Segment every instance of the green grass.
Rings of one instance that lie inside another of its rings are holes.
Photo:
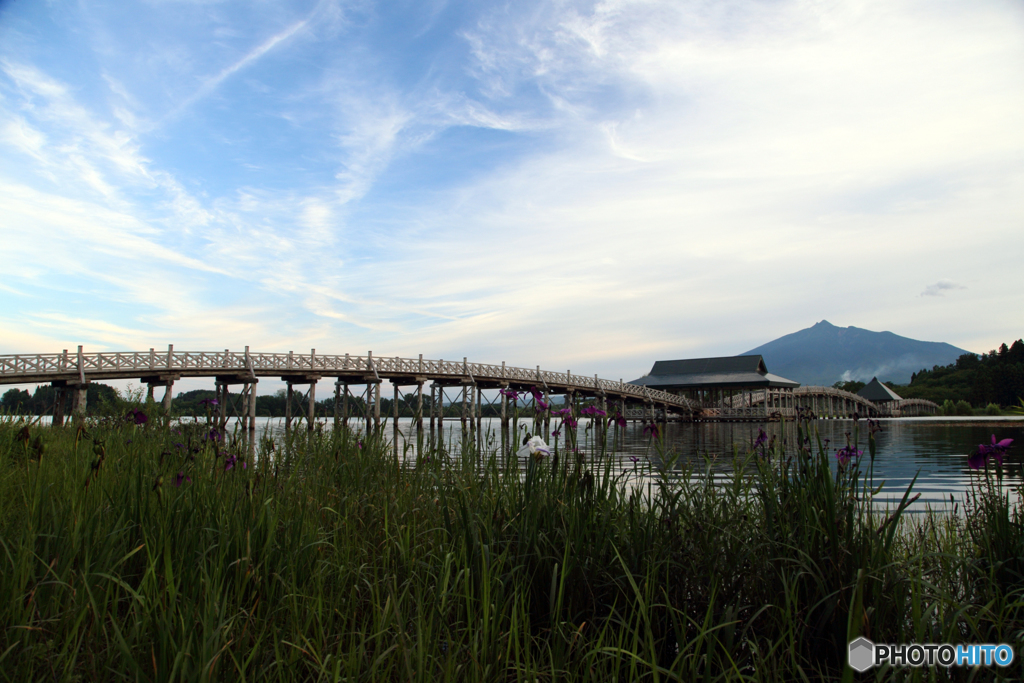
[[[56,430],[0,422],[0,681],[135,681],[441,681],[987,680],[999,671],[960,669],[881,670],[860,678],[845,666],[846,642],[861,633],[879,642],[1021,642],[1024,637],[1024,540],[1021,511],[982,482],[963,515],[873,515],[864,472],[852,465],[835,473],[819,446],[787,461],[777,452],[738,454],[732,482],[713,485],[709,466],[634,492],[597,457],[504,462],[496,453],[430,451],[412,466],[402,465],[379,435],[360,444],[350,432],[299,433],[287,443],[260,442],[257,456],[225,472],[226,454],[245,455],[243,445],[204,440],[202,428],[170,429],[109,420]],[[192,479],[175,487],[178,472]]]

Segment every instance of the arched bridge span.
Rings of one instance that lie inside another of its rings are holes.
[[[811,411],[819,418],[852,418],[856,414],[861,417],[906,417],[936,414],[940,407],[933,402],[922,399],[909,399],[880,403],[876,403],[856,394],[832,387],[814,386],[804,386],[791,390],[771,390],[733,396],[721,403],[720,415],[724,416],[731,413],[737,415],[775,415],[788,418],[795,417],[798,408]]]

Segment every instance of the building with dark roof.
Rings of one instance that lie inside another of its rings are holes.
[[[744,417],[753,417],[793,408],[793,390],[801,385],[797,382],[769,373],[761,355],[657,361],[649,374],[634,380],[630,383],[685,396],[699,402],[709,415]]]
[[[882,383],[875,376],[871,382],[858,391],[857,395],[862,397],[874,403],[885,403],[904,400],[900,396],[887,386]]]

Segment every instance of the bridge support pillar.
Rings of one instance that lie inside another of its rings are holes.
[[[227,417],[227,403],[229,392],[229,385],[219,380],[215,381],[216,393],[216,400],[218,401],[217,410],[217,430],[220,434],[222,438],[225,434]]]
[[[288,380],[286,391],[285,422],[286,434],[290,433],[292,420],[292,405],[294,394],[293,384]]]
[[[342,426],[347,428],[349,415],[349,386],[347,382],[342,382],[342,389],[343,393],[342,400]]]
[[[80,418],[85,416],[87,408],[87,383],[78,383],[80,384],[67,385],[71,392],[71,411],[73,415]]]
[[[256,446],[256,441],[255,437],[256,427],[256,413],[257,381],[255,376],[248,384],[247,428],[247,437],[250,457],[255,456]]]
[[[438,431],[437,441],[438,445],[443,444],[444,436],[443,424],[445,407],[444,404],[444,388],[443,384],[438,384],[437,387],[438,395],[438,399],[437,403],[438,407],[437,425]]]
[[[315,420],[315,394],[316,380],[312,380],[310,383],[307,398],[307,431],[311,432],[314,430]]]
[[[416,420],[417,446],[417,453],[422,452],[423,430],[424,425],[423,418],[423,386],[424,382],[422,380],[417,382],[417,397]]]
[[[335,381],[334,388],[333,415],[333,429],[336,433],[340,427],[341,388],[343,387],[340,378]]]
[[[379,430],[380,424],[381,411],[380,398],[380,381],[374,382],[374,428]]]
[[[399,455],[399,426],[398,422],[399,414],[399,388],[397,384],[393,384],[393,406],[392,410],[393,428],[393,445],[396,458],[397,459]]]
[[[484,446],[484,437],[482,421],[482,388],[476,384],[475,418],[476,432],[476,444],[478,453],[482,458]]]
[[[169,379],[165,388],[165,392],[162,401],[162,408],[165,415],[169,417],[171,412],[173,397],[173,387],[174,381]]]
[[[435,443],[435,417],[437,409],[437,398],[436,400],[437,387],[437,383],[432,383],[430,387],[431,395],[429,425],[429,435],[428,440],[431,447],[433,447]]]
[[[58,427],[63,426],[64,420],[64,411],[67,394],[66,384],[54,382],[51,386],[55,389],[55,399],[52,414],[52,426]]]
[[[501,432],[502,454],[502,461],[504,462],[508,456],[509,426],[508,420],[507,401],[507,396],[501,392]],[[507,389],[508,385],[504,384],[501,389]]]

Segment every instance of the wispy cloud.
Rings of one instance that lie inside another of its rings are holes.
[[[216,74],[205,79],[200,86],[194,93],[183,100],[162,118],[163,122],[177,118],[183,111],[189,108],[198,101],[210,95],[227,79],[236,73],[258,61],[262,57],[280,44],[286,41],[309,24],[310,18],[296,22],[280,32],[272,36],[256,47],[232,64],[226,67]]]
[[[966,290],[967,287],[958,283],[948,280],[941,280],[933,284],[929,285],[923,290],[919,296],[930,296],[928,297],[944,296],[947,291]]]

